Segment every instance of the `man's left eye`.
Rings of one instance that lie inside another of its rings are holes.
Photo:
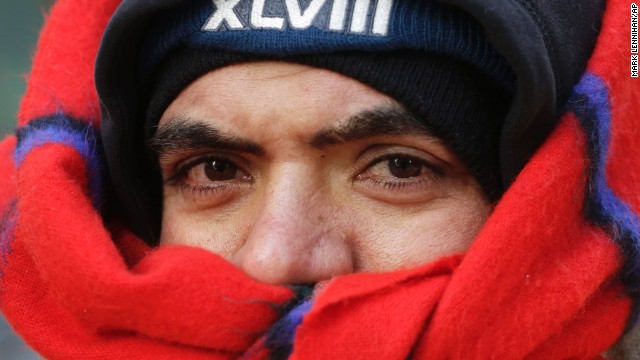
[[[237,176],[239,171],[238,167],[234,164],[226,160],[218,159],[214,159],[206,161],[202,164],[203,168],[204,174],[208,180],[213,181],[226,181],[235,179]]]
[[[425,202],[439,194],[439,184],[443,184],[440,180],[447,178],[447,174],[443,167],[434,161],[429,161],[429,156],[425,154],[425,158],[404,153],[391,153],[377,157],[369,163],[355,179],[357,188],[365,194],[375,199],[390,203],[401,204],[407,204]]]
[[[388,161],[388,168],[390,172],[394,177],[401,178],[409,178],[416,177],[422,174],[424,167],[423,162],[417,159],[409,157],[396,157]]]
[[[401,179],[408,179],[421,176],[427,173],[429,169],[425,161],[418,158],[406,155],[390,155],[376,160],[373,164],[370,165],[366,172],[369,177],[373,177],[386,178],[391,177]]]

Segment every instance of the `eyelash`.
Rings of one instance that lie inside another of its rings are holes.
[[[391,192],[396,192],[411,189],[419,190],[428,185],[438,178],[445,176],[443,169],[421,158],[404,153],[389,153],[375,158],[367,164],[364,169],[353,179],[367,186],[382,188],[386,191]],[[241,171],[248,173],[233,160],[228,157],[221,155],[205,155],[178,165],[173,173],[165,181],[166,185],[179,187],[181,191],[194,200],[231,192],[239,189],[245,185],[241,183],[227,182],[223,183],[199,185],[186,182],[189,171],[196,167],[208,162],[219,161],[225,161],[237,167]],[[379,164],[399,158],[400,157],[409,158],[417,161],[428,170],[427,173],[413,178],[391,180],[387,178],[364,177],[363,174],[370,169]],[[252,182],[253,178],[250,176],[247,177],[248,182]]]
[[[407,158],[419,161],[422,165],[437,175],[441,176],[445,176],[444,170],[440,167],[431,163],[428,161],[421,158],[417,156],[411,155],[404,153],[390,153],[377,157],[366,166],[366,169],[370,168],[385,161],[389,161],[398,158]]]
[[[367,185],[381,186],[388,191],[398,191],[405,190],[409,188],[415,189],[419,189],[446,175],[442,168],[416,156],[409,155],[405,153],[390,153],[376,158],[368,163],[365,167],[364,172],[379,164],[401,157],[417,160],[423,166],[428,169],[427,174],[412,178],[394,180],[366,177],[362,177],[362,171],[356,178],[356,179]]]
[[[360,180],[360,181],[377,186],[382,186],[385,190],[392,191],[403,190],[410,187],[415,188],[423,185],[432,181],[434,179],[428,178],[424,178],[415,180],[403,181],[388,181],[390,180],[373,179],[369,178]]]
[[[228,188],[228,185],[196,185],[188,184],[183,182],[180,186],[183,191],[189,191],[191,196],[196,197],[209,195],[213,193],[218,193],[225,190],[224,188]]]
[[[171,175],[167,179],[165,183],[170,186],[178,186],[182,192],[185,193],[193,199],[196,200],[217,194],[231,191],[235,189],[239,189],[242,185],[229,182],[222,184],[208,184],[204,185],[190,184],[185,181],[188,175],[188,172],[197,166],[215,161],[225,161],[235,166],[241,171],[246,172],[241,166],[237,165],[237,162],[223,155],[205,155],[178,165]],[[251,181],[254,179],[248,176],[247,181]]]

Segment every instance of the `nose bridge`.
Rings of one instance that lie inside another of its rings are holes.
[[[269,232],[288,232],[297,231],[300,226],[314,222],[316,226],[321,226],[318,216],[322,216],[322,209],[329,206],[321,194],[322,181],[309,175],[313,172],[310,165],[294,163],[282,163],[273,171],[265,185],[264,193],[258,219],[255,230],[269,230]]]
[[[279,284],[312,283],[352,271],[352,267],[347,231],[336,223],[336,206],[326,192],[319,178],[310,176],[303,166],[289,165],[268,183],[254,224],[239,255],[238,261],[245,272],[263,282]]]
[[[329,205],[317,201],[321,197],[314,193],[310,186],[300,183],[284,181],[273,186],[267,191],[260,214],[252,232],[251,240],[259,235],[258,240],[267,241],[277,241],[276,245],[288,245],[279,249],[279,253],[284,253],[288,250],[294,251],[302,251],[314,246],[318,240],[317,235],[325,226],[324,222],[326,218],[322,215],[323,209]]]

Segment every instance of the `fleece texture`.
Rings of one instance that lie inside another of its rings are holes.
[[[55,6],[42,33],[19,119],[17,135],[0,142],[0,310],[29,345],[47,359],[274,359],[598,359],[635,323],[640,295],[639,221],[640,207],[640,147],[638,143],[640,83],[628,76],[629,56],[623,51],[629,44],[629,1],[609,0],[598,44],[587,68],[565,105],[560,123],[514,181],[468,251],[412,269],[379,274],[363,273],[334,278],[314,295],[295,289],[258,283],[216,255],[197,248],[179,247],[150,248],[118,220],[118,214],[105,213],[110,196],[99,133],[100,111],[93,81],[93,65],[100,40],[108,21],[118,5],[118,0],[60,0]]]

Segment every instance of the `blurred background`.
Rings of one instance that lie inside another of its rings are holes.
[[[5,134],[9,132],[13,132],[19,101],[25,90],[25,76],[29,71],[36,41],[45,16],[54,0],[22,0],[18,1],[0,0],[0,134]]]
[[[19,101],[25,90],[25,76],[29,71],[36,41],[45,16],[54,0],[0,0],[0,139],[14,131]],[[17,360],[40,359],[34,353],[30,351],[14,333],[0,313],[0,360]]]

